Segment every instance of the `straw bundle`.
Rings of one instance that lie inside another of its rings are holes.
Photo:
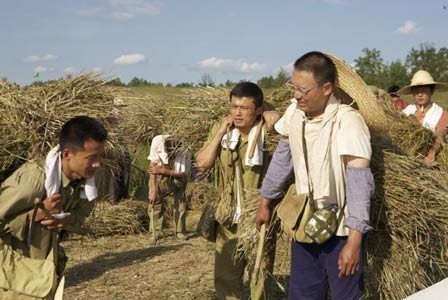
[[[55,83],[39,87],[30,87],[22,88],[5,84],[0,87],[0,175],[0,181],[4,180],[14,169],[25,161],[31,159],[40,160],[44,158],[49,149],[57,143],[57,136],[63,123],[74,116],[83,115],[88,115],[96,118],[103,123],[110,133],[110,140],[109,151],[113,151],[116,133],[113,129],[117,121],[116,117],[111,109],[113,105],[113,95],[111,91],[102,86],[106,83],[97,75],[87,74],[68,80],[62,80]]]
[[[63,124],[69,119],[75,116],[86,115],[96,118],[105,126],[109,133],[104,162],[100,171],[95,178],[99,192],[100,198],[113,196],[107,194],[116,192],[119,188],[116,184],[115,177],[122,176],[129,159],[126,148],[124,147],[119,135],[120,127],[117,108],[114,104],[114,95],[115,91],[104,86],[105,82],[100,76],[89,73],[69,80],[61,80],[52,84],[36,87],[21,87],[8,85],[0,87],[0,143],[0,182],[4,179],[25,161],[30,160],[42,162],[50,149],[58,143],[58,134]]]
[[[91,237],[97,237],[115,235],[122,235],[148,232],[149,221],[147,213],[147,208],[148,204],[142,201],[126,200],[116,204],[105,201],[101,202],[97,202],[95,209],[89,217],[87,218],[85,223]]]
[[[236,260],[244,259],[247,263],[247,268],[252,269],[254,265],[257,251],[257,247],[259,239],[259,233],[255,226],[256,213],[257,213],[260,196],[258,190],[245,190],[245,202],[244,211],[240,219],[238,226],[238,240],[237,249],[234,258]],[[271,221],[268,229],[266,233],[264,253],[267,253],[267,247],[274,247],[278,236],[281,232],[279,229],[279,219],[275,213],[271,216]],[[267,276],[267,274],[262,274],[262,276]]]

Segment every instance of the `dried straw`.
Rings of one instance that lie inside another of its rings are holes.
[[[114,235],[122,235],[148,232],[149,220],[147,210],[148,204],[142,201],[126,200],[116,204],[112,204],[106,201],[98,202],[93,212],[86,220],[85,225],[89,230],[89,236],[94,237],[98,237]]]

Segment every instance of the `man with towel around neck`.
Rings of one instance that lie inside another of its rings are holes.
[[[220,197],[215,217],[218,223],[215,251],[215,263],[214,280],[217,299],[240,299],[243,286],[243,278],[246,261],[234,260],[234,255],[238,241],[238,224],[245,207],[245,191],[258,189],[260,187],[270,159],[264,149],[264,142],[266,131],[273,131],[273,124],[280,118],[276,112],[263,112],[263,92],[256,84],[249,82],[240,82],[230,91],[230,114],[222,119],[221,124],[215,124],[211,130],[207,141],[196,156],[196,164],[199,171],[204,172],[216,165],[215,179]],[[251,299],[269,299],[265,294],[269,289],[266,285],[268,281],[259,280],[257,286],[251,286]],[[273,255],[267,255],[262,267],[272,272],[273,264]]]
[[[71,119],[64,124],[61,130],[58,145],[49,152],[43,164],[32,161],[26,162],[2,183],[0,187],[0,259],[2,260],[0,276],[0,299],[53,299],[63,288],[63,273],[67,259],[63,250],[59,245],[60,236],[68,231],[81,232],[81,226],[94,207],[94,201],[97,196],[94,175],[100,167],[104,154],[107,132],[103,125],[96,120],[86,116],[79,116]]]
[[[314,51],[305,54],[295,61],[292,76],[287,85],[294,93],[294,97],[284,115],[275,125],[276,131],[284,137],[279,143],[271,161],[260,192],[262,197],[256,219],[257,227],[269,224],[273,200],[282,198],[284,187],[289,181],[289,177],[294,176],[297,194],[308,194],[314,207],[324,208],[336,205],[339,222],[337,232],[328,240],[320,244],[299,242],[291,239],[291,271],[288,298],[292,300],[300,299],[327,300],[327,288],[331,290],[331,300],[361,299],[364,292],[363,273],[363,235],[373,228],[369,225],[370,211],[370,201],[374,188],[374,181],[370,167],[371,148],[369,130],[360,114],[354,109],[344,104],[333,94],[338,73],[336,66],[331,59],[321,52]],[[344,78],[340,75],[339,82]]]
[[[415,102],[407,106],[403,111],[403,113],[416,119],[426,128],[432,131],[436,136],[434,141],[427,153],[423,162],[429,167],[436,166],[436,156],[442,148],[443,141],[447,134],[448,126],[448,113],[440,106],[433,102],[432,97],[437,88],[438,89],[448,88],[448,83],[435,82],[429,72],[423,70],[419,70],[414,75],[411,81],[411,84],[401,89],[397,92],[399,95],[412,94]]]

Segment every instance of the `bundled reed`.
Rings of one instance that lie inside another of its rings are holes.
[[[106,81],[98,75],[87,74],[68,80],[61,80],[54,83],[42,86],[20,87],[12,85],[0,85],[0,181],[4,180],[9,174],[25,161],[30,160],[42,161],[50,149],[58,143],[57,138],[62,125],[70,118],[81,115],[87,115],[97,119],[109,130],[109,139],[106,152],[106,163],[110,173],[114,173],[117,162],[123,159],[123,150],[117,146],[120,142],[118,138],[118,123],[117,112],[114,108],[114,91],[104,86]]]
[[[148,204],[142,201],[126,200],[115,204],[113,204],[107,201],[97,202],[96,206],[93,212],[86,220],[85,225],[89,231],[89,236],[97,238],[98,237],[116,235],[122,235],[148,232],[149,221],[147,211]]]

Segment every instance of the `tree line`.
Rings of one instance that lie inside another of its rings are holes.
[[[409,84],[412,76],[418,69],[423,69],[429,72],[436,81],[448,82],[448,48],[444,47],[438,49],[432,44],[426,43],[410,50],[403,62],[399,59],[386,64],[381,56],[381,51],[375,48],[372,49],[364,48],[361,55],[354,60],[353,68],[364,80],[367,84],[376,86],[385,89],[392,85],[396,85],[403,86]],[[127,83],[122,82],[118,76],[108,82],[108,85],[126,87],[148,86],[163,87],[182,87],[186,88],[211,86],[212,87],[233,87],[237,82],[227,80],[219,85],[215,82],[210,74],[207,73],[202,75],[200,79],[197,83],[191,82],[183,82],[176,84],[148,81],[143,78],[134,77]],[[266,89],[273,88],[278,88],[284,85],[291,75],[287,71],[280,69],[277,75],[261,77],[256,83],[262,88]],[[41,85],[54,82],[55,80],[47,81],[35,81],[32,85]]]

